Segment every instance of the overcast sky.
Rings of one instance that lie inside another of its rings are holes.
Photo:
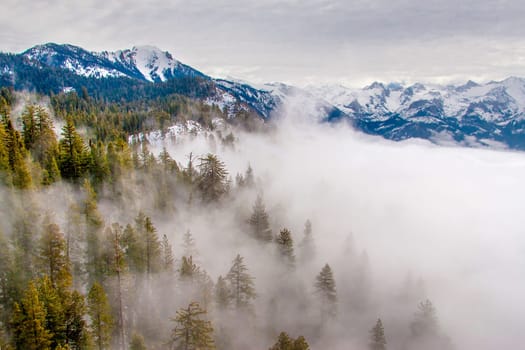
[[[243,0],[132,0],[118,1],[96,0],[3,0],[0,16],[0,51],[20,52],[38,43],[53,42],[74,44],[90,50],[115,50],[148,43],[171,52],[176,58],[211,75],[236,77],[254,82],[280,81],[300,85],[338,82],[353,86],[360,86],[373,81],[440,82],[501,79],[511,75],[525,76],[525,0]]]

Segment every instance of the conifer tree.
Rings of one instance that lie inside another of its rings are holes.
[[[13,292],[14,287],[13,282],[14,273],[12,253],[7,241],[4,236],[2,231],[0,229],[0,247],[3,247],[0,250],[0,324],[8,325],[11,309],[12,301],[15,296]]]
[[[199,170],[199,175],[197,181],[197,187],[200,192],[202,200],[205,202],[215,202],[223,198],[228,193],[227,177],[228,173],[223,162],[218,159],[216,155],[210,153],[203,157],[200,158],[200,162],[198,166]]]
[[[291,338],[287,333],[281,332],[276,343],[268,350],[309,350],[309,346],[304,337],[300,336],[296,339]]]
[[[43,303],[39,298],[39,294],[34,284],[30,282],[20,304],[15,302],[11,326],[13,334],[12,340],[14,347],[18,349],[31,350],[46,350],[50,349],[52,334],[45,328],[46,324],[46,311]]]
[[[190,230],[187,230],[183,237],[183,241],[182,246],[183,255],[187,257],[191,257],[195,258],[199,255],[198,251],[196,247],[195,239],[193,237]]]
[[[95,282],[88,293],[88,314],[90,317],[91,322],[90,324],[91,334],[94,341],[95,345],[98,350],[109,349],[114,321],[111,315],[111,311],[107,296],[103,288],[99,283]]]
[[[217,280],[217,282],[215,286],[215,302],[219,310],[227,310],[231,303],[231,292],[229,288],[225,279],[221,276],[219,276]]]
[[[73,180],[77,180],[84,176],[88,169],[89,159],[89,155],[82,139],[76,130],[72,118],[67,118],[66,124],[62,129],[62,138],[59,144],[60,155],[59,158],[59,167],[63,178]]]
[[[166,235],[164,234],[161,242],[162,260],[162,268],[164,271],[171,272],[173,271],[174,264],[174,260],[172,248],[170,243]]]
[[[438,321],[435,308],[434,307],[430,300],[426,299],[426,300],[418,304],[418,311],[415,313],[413,322],[411,323],[410,328],[413,336],[415,337],[438,335]]]
[[[8,115],[4,120],[4,124],[6,137],[5,142],[7,149],[12,183],[14,187],[22,189],[27,189],[32,187],[32,177],[27,162],[27,152],[24,146],[22,138],[19,132],[15,129]]]
[[[86,225],[85,239],[86,241],[86,268],[88,275],[88,282],[92,284],[95,281],[100,281],[102,278],[105,271],[104,268],[103,253],[101,241],[102,230],[104,225],[103,219],[98,209],[97,199],[96,194],[89,181],[85,178],[83,188],[85,197],[81,207],[81,211],[84,217]]]
[[[249,221],[253,236],[259,240],[265,242],[271,242],[273,236],[271,231],[269,222],[269,218],[264,205],[263,200],[261,195],[258,195],[253,208],[252,214]]]
[[[62,297],[58,292],[58,291],[53,285],[50,278],[45,275],[37,281],[37,287],[39,299],[42,303],[46,311],[45,324],[46,330],[50,332],[51,338],[51,347],[53,348],[65,344],[66,340],[65,327],[65,312],[62,302]]]
[[[251,301],[256,298],[256,294],[254,284],[254,278],[247,272],[248,270],[244,263],[244,258],[238,254],[234,260],[233,264],[225,278],[229,285],[232,301],[236,309],[246,308],[251,306]]]
[[[312,231],[312,226],[310,220],[306,220],[304,230],[304,235],[302,240],[299,245],[300,251],[300,257],[303,262],[308,261],[313,259],[315,254],[315,249]]]
[[[145,229],[145,233],[144,237],[145,241],[145,249],[146,271],[147,276],[150,277],[154,273],[158,272],[161,267],[160,255],[161,251],[161,246],[156,229],[153,224],[150,218],[146,217],[144,229]]]
[[[201,318],[206,314],[206,311],[201,309],[198,303],[192,301],[187,308],[182,308],[177,311],[176,318],[172,319],[176,324],[172,331],[169,343],[172,350],[211,350],[215,349],[215,344],[213,338],[213,329],[210,321],[205,320]]]
[[[0,184],[11,186],[11,171],[9,161],[9,154],[7,133],[6,132],[4,123],[0,119]]]
[[[385,336],[384,329],[381,319],[378,319],[375,326],[370,330],[370,338],[369,349],[372,350],[386,350],[386,344],[387,344]]]
[[[321,310],[323,317],[328,316],[335,316],[336,310],[337,295],[336,290],[336,284],[334,279],[332,270],[327,263],[316,278],[315,287],[315,291],[320,300],[321,306]]]
[[[69,287],[71,280],[69,262],[67,258],[66,243],[63,235],[60,231],[59,226],[49,221],[47,217],[44,230],[40,240],[40,255],[44,268],[44,270],[49,277],[52,284],[56,289],[57,286],[64,287]]]
[[[198,276],[200,272],[200,270],[198,266],[194,263],[193,264],[193,259],[190,255],[190,257],[183,256],[181,262],[181,266],[179,270],[179,276],[182,281],[189,282],[194,282]]]
[[[280,232],[276,239],[278,250],[279,255],[282,260],[287,266],[291,268],[295,266],[295,257],[294,253],[293,240],[291,236],[291,232],[287,228],[283,228]]]

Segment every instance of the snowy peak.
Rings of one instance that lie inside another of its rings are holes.
[[[21,54],[26,62],[37,67],[50,67],[66,69],[78,75],[92,78],[125,77],[153,82],[162,82],[174,77],[193,76],[205,77],[202,73],[174,59],[170,53],[153,46],[136,46],[131,49],[120,50],[113,52],[90,52],[74,45],[49,43],[42,45],[38,45],[26,51]]]

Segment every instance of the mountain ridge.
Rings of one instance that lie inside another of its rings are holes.
[[[0,54],[0,86],[12,86],[18,89],[27,89],[45,93],[52,92],[57,93],[78,90],[87,85],[91,94],[100,94],[107,99],[146,99],[165,94],[176,93],[198,99],[207,104],[217,106],[232,118],[241,111],[250,111],[267,121],[291,98],[301,98],[316,110],[318,120],[324,122],[348,122],[361,131],[396,141],[411,138],[422,138],[437,143],[450,142],[470,146],[504,147],[525,150],[525,78],[514,77],[482,84],[470,80],[462,84],[452,85],[387,83],[375,82],[361,89],[349,88],[339,85],[309,87],[304,89],[280,83],[256,85],[241,81],[213,78],[181,62],[168,52],[149,45],[138,45],[128,49],[112,51],[92,52],[75,45],[49,43],[35,46],[18,54]]]

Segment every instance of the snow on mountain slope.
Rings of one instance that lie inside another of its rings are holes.
[[[404,86],[400,84],[389,84],[375,83],[362,89],[352,89],[339,85],[332,86],[310,87],[306,89],[314,95],[324,99],[350,115],[366,116],[371,119],[378,120],[385,120],[394,113],[404,119],[430,117],[444,118],[449,117],[460,119],[469,116],[476,116],[486,121],[503,123],[512,119],[521,119],[525,117],[525,79],[512,77],[503,81],[497,82],[491,82],[481,85],[472,82],[459,86],[448,86],[416,84],[408,86]]]
[[[43,45],[38,45],[22,53],[23,58],[28,64],[40,67],[47,66],[66,69],[78,75],[91,78],[126,77],[154,82],[161,82],[173,77],[190,76],[205,76],[202,73],[174,59],[170,53],[161,50],[153,46],[136,46],[131,49],[121,50],[113,52],[90,52],[74,45],[48,43]]]

